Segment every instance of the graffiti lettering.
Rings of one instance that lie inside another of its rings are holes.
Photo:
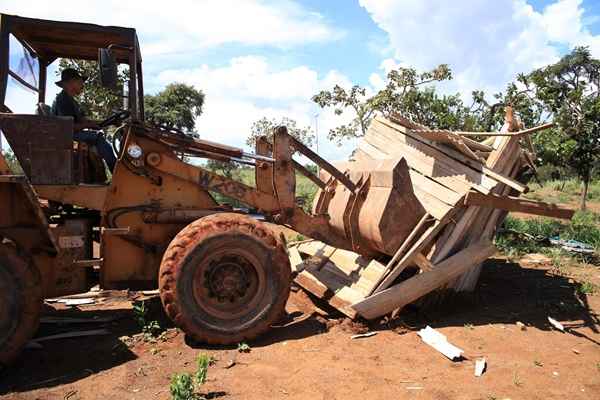
[[[239,199],[243,199],[246,195],[247,189],[242,185],[238,183],[231,181],[225,180],[225,179],[200,170],[198,181],[199,185],[205,189],[214,191]]]

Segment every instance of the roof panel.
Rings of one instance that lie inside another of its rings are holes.
[[[97,59],[98,48],[103,48],[113,44],[131,47],[137,47],[137,39],[135,29],[111,26],[104,26],[86,23],[53,21],[0,14],[2,25],[6,25],[11,33],[16,37],[26,42],[43,58],[57,57],[91,59]],[[126,53],[122,52],[117,56],[120,62],[127,62]]]

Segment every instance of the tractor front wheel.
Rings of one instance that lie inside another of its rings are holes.
[[[283,242],[264,224],[244,215],[229,213],[221,213],[202,218],[187,226],[173,239],[164,255],[159,272],[160,295],[165,311],[178,327],[195,340],[215,344],[230,344],[252,339],[264,332],[282,316],[290,292],[291,272],[289,259]]]
[[[35,268],[17,254],[16,249],[8,245],[0,244],[0,367],[7,365],[18,355],[23,347],[36,331],[39,324],[39,318],[42,300],[40,277]]]

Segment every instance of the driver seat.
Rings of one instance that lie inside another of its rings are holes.
[[[73,141],[73,173],[74,181],[79,183],[94,184],[104,184],[108,179],[103,161],[97,152],[96,148],[87,144]],[[54,115],[50,106],[44,103],[38,103],[36,110],[37,115],[48,117],[53,117]]]

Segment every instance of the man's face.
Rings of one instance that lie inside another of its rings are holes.
[[[78,96],[83,90],[84,83],[82,79],[72,79],[66,83],[65,86],[66,91],[72,96]]]

